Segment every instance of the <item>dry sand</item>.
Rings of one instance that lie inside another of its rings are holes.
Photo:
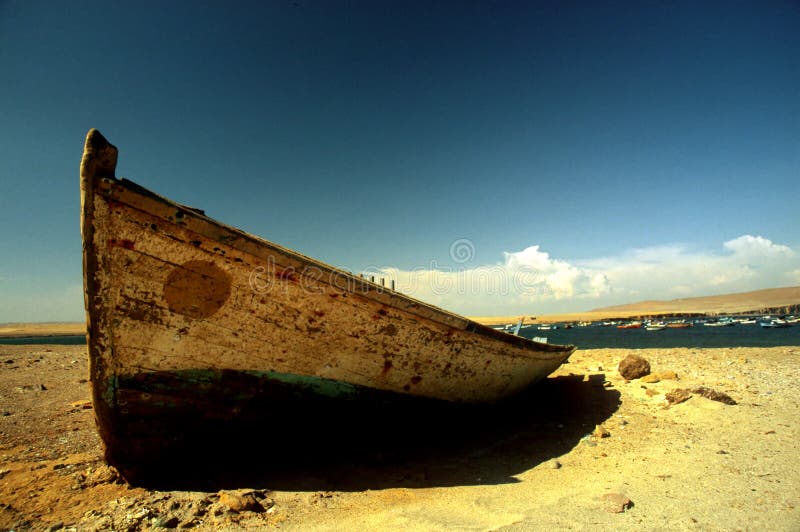
[[[191,528],[197,530],[269,528],[327,530],[401,529],[428,530],[536,530],[540,529],[617,530],[800,530],[800,419],[800,347],[711,349],[589,350],[575,352],[570,363],[518,401],[475,417],[458,441],[439,446],[420,433],[417,447],[384,459],[325,464],[313,471],[285,469],[282,476],[257,478],[194,491],[160,491],[126,486],[103,463],[90,409],[85,350],[82,346],[0,346],[0,529],[44,529],[56,524],[72,530],[145,530],[158,526]],[[616,370],[620,360],[633,351],[649,360],[654,372],[674,371],[679,378],[650,383],[623,380]],[[695,395],[684,403],[668,406],[663,394],[674,389],[706,386],[730,394],[739,404],[730,406]],[[253,463],[280,464],[281,456],[253,456]],[[626,497],[633,505],[620,514],[613,511]],[[591,435],[600,424],[609,436]],[[215,456],[196,466],[207,469]]]

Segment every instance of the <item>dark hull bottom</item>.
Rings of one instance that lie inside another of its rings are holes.
[[[358,387],[339,382],[266,372],[190,370],[175,372],[142,373],[128,377],[119,377],[116,383],[117,409],[112,413],[110,430],[100,429],[106,442],[106,459],[133,483],[173,485],[179,479],[192,483],[254,468],[279,470],[285,464],[312,466],[317,463],[381,460],[410,447],[447,442],[466,429],[473,431],[490,410],[489,406],[463,405]]]

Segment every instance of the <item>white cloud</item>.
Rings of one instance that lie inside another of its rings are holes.
[[[520,251],[503,253],[503,260],[495,264],[471,268],[440,268],[436,263],[411,270],[384,268],[373,273],[396,281],[398,291],[460,313],[476,315],[580,311],[598,307],[647,299],[669,299],[752,290],[800,282],[800,258],[790,247],[774,243],[761,236],[744,235],[722,243],[721,249],[714,251],[692,251],[685,245],[675,244],[633,249],[618,255],[578,261],[553,258],[536,244]]]
[[[744,235],[735,239],[727,241],[722,245],[726,249],[732,251],[735,255],[753,257],[765,256],[770,257],[790,257],[794,255],[793,251],[787,246],[775,244],[769,240],[760,236]]]

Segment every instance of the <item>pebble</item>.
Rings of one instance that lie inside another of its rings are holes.
[[[611,513],[622,513],[633,507],[633,501],[623,494],[617,493],[609,493],[602,496],[601,498],[605,503],[605,510]]]
[[[548,461],[548,463],[549,467],[553,469],[559,469],[563,466],[562,465],[557,459],[552,459]]]
[[[643,376],[640,380],[641,382],[646,383],[656,383],[660,382],[660,378],[655,374],[650,374]]]
[[[593,432],[594,437],[599,439],[602,438],[606,438],[610,436],[611,435],[609,431],[601,424],[596,426]]]

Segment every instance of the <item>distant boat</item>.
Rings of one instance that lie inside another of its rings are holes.
[[[140,467],[178,445],[192,447],[205,435],[224,433],[235,422],[272,430],[272,438],[281,439],[283,426],[273,424],[276,413],[307,400],[326,405],[333,401],[369,402],[413,398],[459,403],[491,403],[519,393],[557,369],[575,351],[575,346],[546,344],[502,332],[441,309],[211,219],[200,210],[175,203],[115,174],[117,151],[97,130],[88,133],[81,165],[81,225],[90,376],[95,416],[107,460],[128,478],[135,477]],[[321,447],[336,434],[319,434]]]
[[[668,328],[689,328],[693,326],[693,324],[692,323],[682,322],[671,322],[666,324],[667,329]]]
[[[737,321],[739,322],[737,323],[744,325],[755,324],[757,323],[755,319],[741,319]]]
[[[723,318],[719,320],[706,322],[703,324],[708,327],[718,327],[729,326],[733,326],[737,323],[735,321],[729,318]]]
[[[634,321],[626,324],[617,325],[618,330],[619,329],[637,329],[642,328],[642,323],[638,321]]]
[[[648,325],[645,327],[647,331],[658,331],[666,329],[666,325]]]
[[[762,321],[758,324],[763,328],[786,328],[792,325],[785,320],[779,319],[772,319],[768,321]]]

